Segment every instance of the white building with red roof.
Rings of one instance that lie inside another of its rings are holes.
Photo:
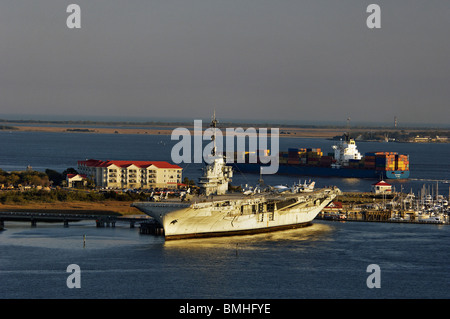
[[[85,175],[81,174],[67,174],[66,177],[67,186],[71,188],[79,186],[85,186],[87,182],[86,177]]]
[[[101,160],[90,159],[83,161],[78,161],[78,172],[92,179],[98,187],[123,189],[126,188],[136,189],[163,188],[176,188],[181,185],[182,177],[182,168],[177,165],[162,161],[134,161],[112,160],[103,161]]]
[[[372,185],[375,194],[391,194],[392,192],[392,185],[391,185],[386,182],[382,180],[378,182],[373,184]]]

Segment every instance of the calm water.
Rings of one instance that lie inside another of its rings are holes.
[[[65,228],[60,225],[39,224],[36,229],[23,224],[10,223],[7,230],[0,233],[0,298],[252,298],[449,298],[450,279],[448,245],[450,238],[450,226],[347,222],[347,223],[316,221],[312,226],[302,229],[277,232],[261,235],[163,242],[163,238],[139,234],[138,230],[124,227],[96,229],[93,223],[82,223]],[[81,289],[70,289],[66,287],[67,265],[77,263],[81,270]],[[381,271],[381,288],[369,289],[366,284],[367,275],[366,269],[369,264],[379,264]],[[86,235],[86,247],[83,249],[83,235]]]
[[[94,222],[72,223],[68,229],[59,224],[38,223],[37,228],[31,228],[28,223],[6,222],[6,230],[0,232],[0,298],[272,298],[450,298],[449,248],[450,226],[318,221],[310,227],[261,235],[165,242],[163,238],[140,234],[137,228],[131,229],[126,225],[119,225],[114,228],[97,229]],[[76,161],[88,158],[109,159],[170,160],[171,141],[169,136],[119,135],[0,132],[0,168],[5,170],[24,169],[28,164],[39,171],[49,168],[61,171],[69,167],[76,167]],[[435,186],[437,181],[441,192],[447,195],[450,177],[450,145],[428,144],[358,143],[361,153],[375,150],[396,151],[410,154],[412,180],[396,182],[397,187],[420,189],[423,184]],[[322,178],[317,180],[318,186],[335,184],[344,190],[369,190],[373,180]],[[284,139],[280,141],[282,150],[291,146],[320,147],[328,152],[333,142],[319,139]],[[70,289],[65,285],[68,274],[66,269],[69,264],[78,264],[81,269],[81,289]],[[365,271],[369,264],[378,264],[381,270],[381,288],[369,289],[365,283],[369,274]],[[184,175],[194,179],[200,174],[199,165],[185,165]],[[291,183],[299,178],[268,176],[264,179],[269,183]],[[236,174],[234,184],[255,182],[259,176],[240,176]],[[83,249],[83,235],[87,246]]]

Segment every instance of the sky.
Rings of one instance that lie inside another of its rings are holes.
[[[209,118],[215,108],[218,119],[237,119],[245,121],[287,122],[292,123],[315,122],[345,123],[348,117],[353,122],[393,122],[396,116],[399,123],[450,123],[450,6],[447,0],[398,0],[394,1],[364,0],[117,0],[39,0],[1,0],[0,5],[0,118],[29,119],[136,119],[140,120],[165,119],[196,119]],[[366,24],[367,5],[377,3],[381,9],[381,29],[369,29]],[[80,29],[67,28],[67,5],[77,3],[81,9]]]

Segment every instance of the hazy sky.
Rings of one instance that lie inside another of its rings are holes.
[[[341,124],[349,117],[354,121],[375,121],[392,122],[395,115],[400,122],[450,123],[450,5],[448,0],[398,0],[394,1],[328,0],[98,0],[0,0],[0,117],[11,113],[26,118],[54,115],[66,118],[113,117],[150,119],[155,118],[208,118],[215,107],[219,118],[249,120],[332,121]],[[68,29],[66,8],[71,2],[81,6],[81,29]],[[381,29],[368,29],[366,8],[371,2],[381,6]]]

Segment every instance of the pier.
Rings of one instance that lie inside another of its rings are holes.
[[[152,219],[146,222],[140,223],[140,228],[139,230],[140,234],[145,234],[159,236],[163,236],[164,234],[164,230],[162,226],[157,222],[154,220]]]
[[[129,223],[130,228],[134,228],[136,224],[148,223],[152,219],[146,216],[140,217],[125,217],[118,215],[101,215],[81,214],[57,213],[11,212],[0,212],[0,230],[5,228],[5,221],[25,222],[29,222],[32,227],[36,227],[38,222],[53,223],[62,223],[64,227],[69,227],[69,223],[78,222],[84,220],[90,220],[95,221],[97,228],[110,227],[115,227],[116,223]]]

